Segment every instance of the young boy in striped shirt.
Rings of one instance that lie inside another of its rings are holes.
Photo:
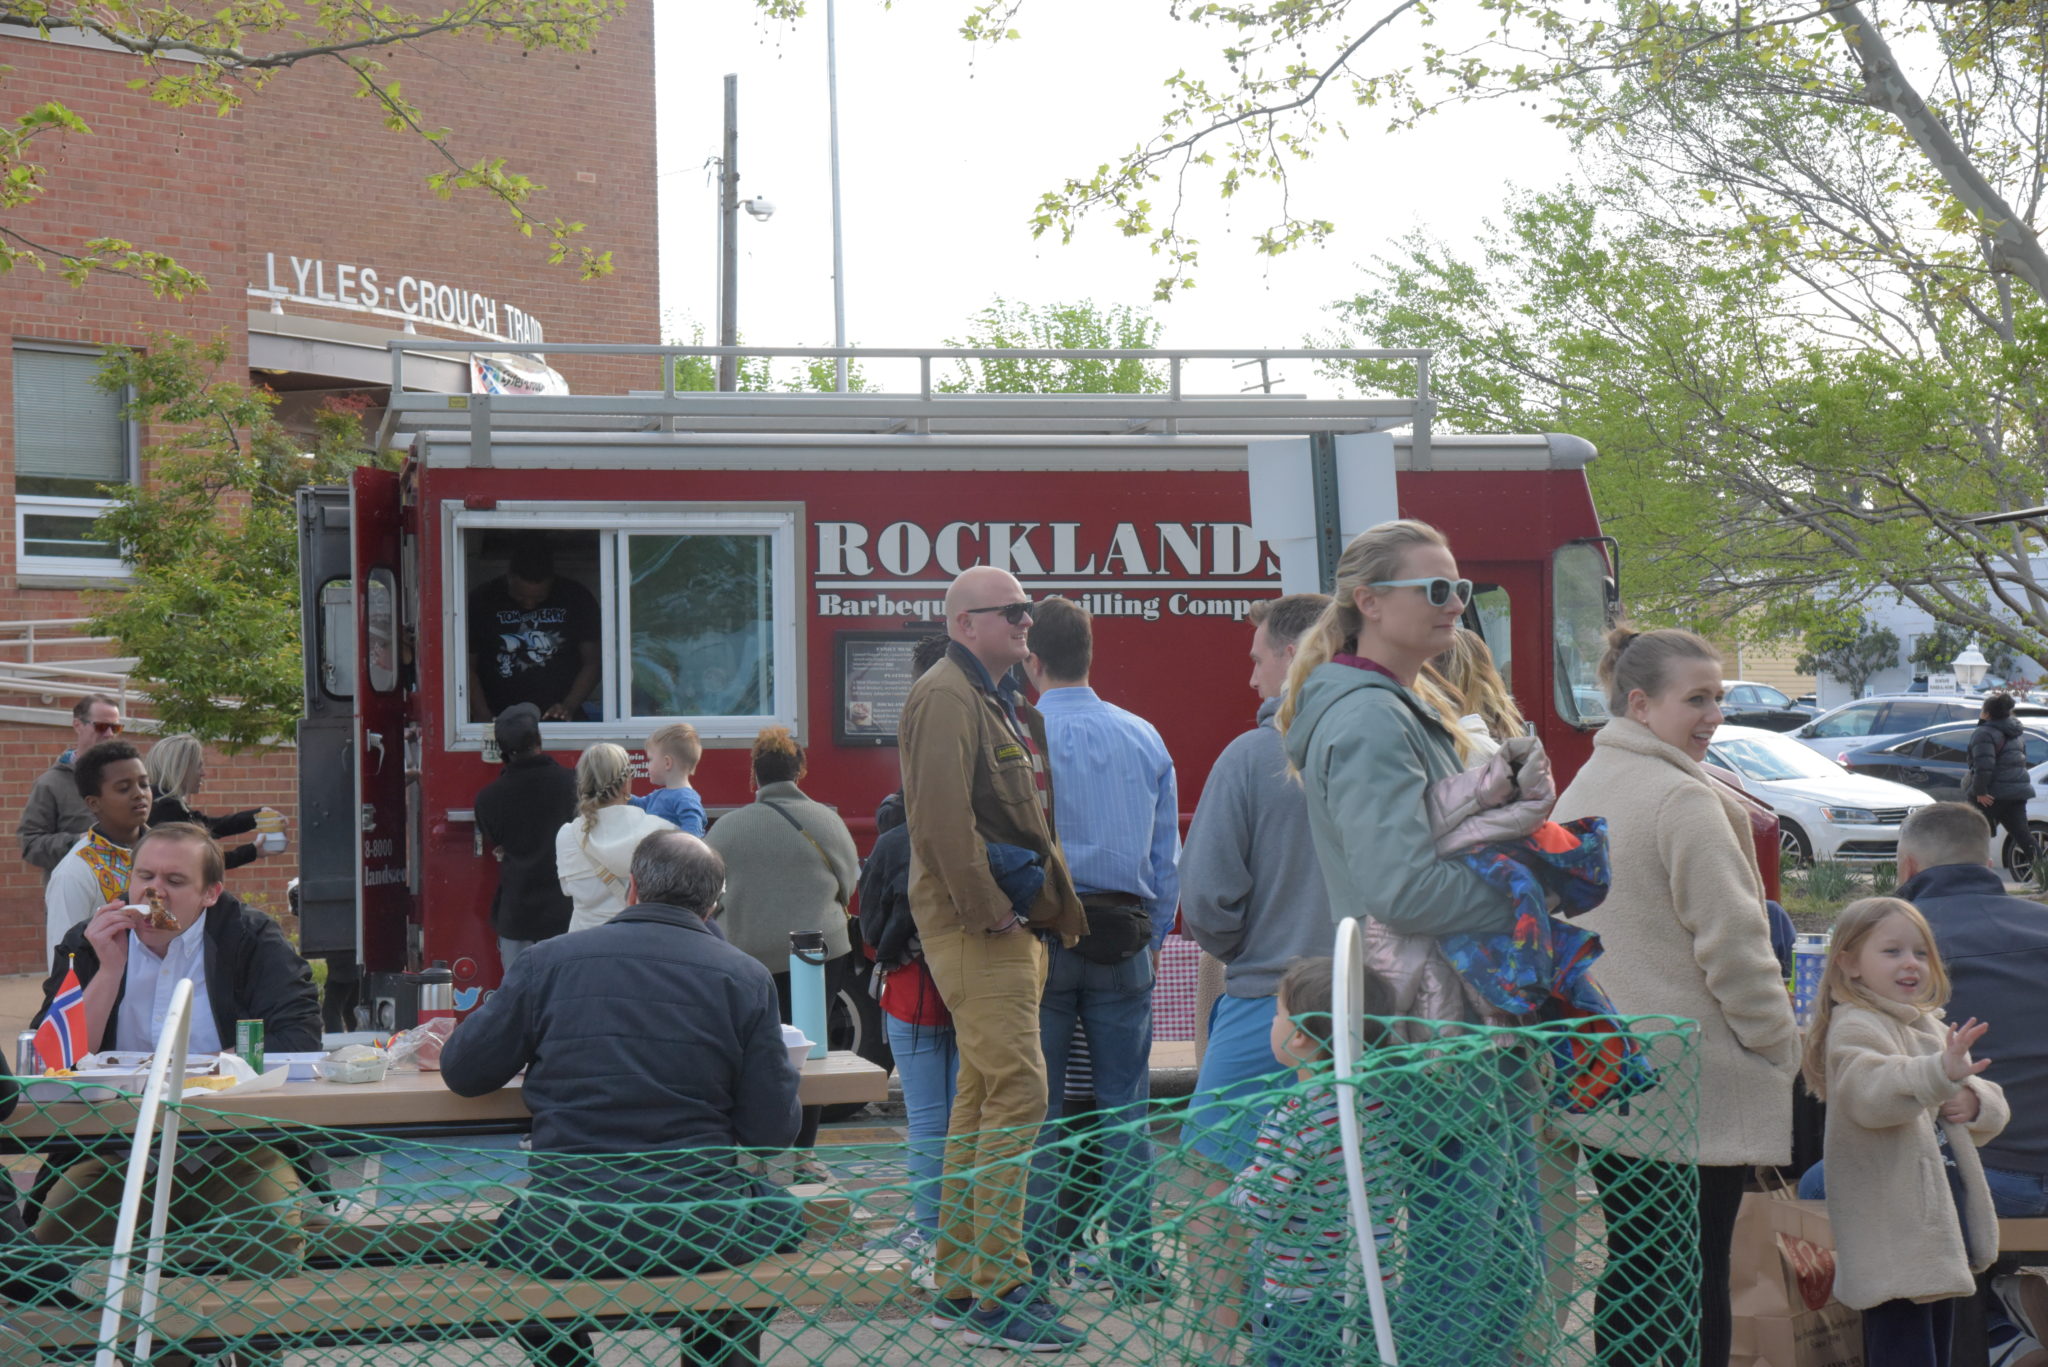
[[[1353,1246],[1338,1111],[1354,1090],[1336,1087],[1332,1070],[1332,960],[1296,959],[1281,980],[1271,1042],[1277,1061],[1294,1066],[1301,1086],[1273,1109],[1259,1130],[1252,1162],[1236,1176],[1226,1199],[1252,1230],[1256,1338],[1270,1367],[1336,1367],[1345,1360],[1342,1333],[1348,1324],[1366,1344],[1371,1333],[1363,1292],[1349,1272]],[[1386,1219],[1395,1198],[1391,1180],[1393,1149],[1382,1101],[1359,1098],[1365,1170],[1373,1205],[1375,1241],[1384,1256],[1392,1231]],[[1391,987],[1368,967],[1363,998],[1366,1042],[1377,1043],[1393,1005]],[[1349,1307],[1342,1298],[1348,1284],[1357,1294]]]

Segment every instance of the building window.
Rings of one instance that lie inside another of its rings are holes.
[[[579,743],[611,738],[637,747],[650,730],[670,720],[689,720],[705,739],[749,740],[766,724],[800,725],[797,511],[786,507],[554,504],[528,512],[502,502],[490,512],[449,504],[443,512],[461,554],[451,558],[449,592],[456,639],[467,643],[469,669],[453,673],[450,702],[458,741],[483,741],[491,715],[521,700],[555,712],[549,732]]]
[[[96,537],[92,525],[110,503],[103,490],[133,480],[134,427],[124,414],[122,398],[94,383],[102,360],[98,353],[15,344],[13,351],[14,436],[17,573],[24,575],[119,577],[126,573],[117,546]]]

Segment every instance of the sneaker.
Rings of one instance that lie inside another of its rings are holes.
[[[866,1252],[899,1252],[915,1257],[919,1252],[929,1249],[933,1242],[930,1235],[918,1225],[905,1221],[887,1232],[863,1243],[862,1250]]]
[[[997,1299],[992,1309],[974,1309],[961,1326],[959,1340],[963,1345],[998,1347],[1020,1352],[1053,1353],[1072,1350],[1085,1341],[1085,1334],[1062,1323],[1051,1305],[1026,1285],[1020,1285]]]
[[[968,1323],[978,1304],[978,1298],[972,1295],[935,1298],[925,1317],[925,1322],[931,1327],[941,1330],[952,1330]]]
[[[1075,1253],[1066,1275],[1067,1285],[1076,1293],[1088,1293],[1113,1289],[1114,1282],[1108,1267],[1094,1255],[1089,1253]]]
[[[935,1244],[927,1243],[911,1253],[912,1280],[921,1288],[934,1292],[938,1290]]]

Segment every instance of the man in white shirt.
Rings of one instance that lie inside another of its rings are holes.
[[[75,970],[83,992],[88,1050],[154,1050],[174,987],[182,978],[192,978],[194,993],[189,1049],[193,1053],[214,1053],[233,1048],[236,1022],[260,1018],[266,1025],[266,1048],[280,1053],[320,1049],[320,1012],[310,969],[269,916],[242,905],[223,888],[224,860],[219,844],[201,826],[172,822],[147,831],[137,845],[125,898],[101,905],[88,922],[71,927],[56,948],[42,1006],[32,1024],[39,1024],[70,970]],[[145,903],[155,891],[177,928],[154,929],[137,905]]]

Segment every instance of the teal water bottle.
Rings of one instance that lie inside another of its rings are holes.
[[[809,1058],[824,1058],[827,1052],[825,966],[826,952],[824,932],[814,931],[790,931],[791,951],[789,965],[790,979],[791,1025],[797,1027],[812,1044]]]

